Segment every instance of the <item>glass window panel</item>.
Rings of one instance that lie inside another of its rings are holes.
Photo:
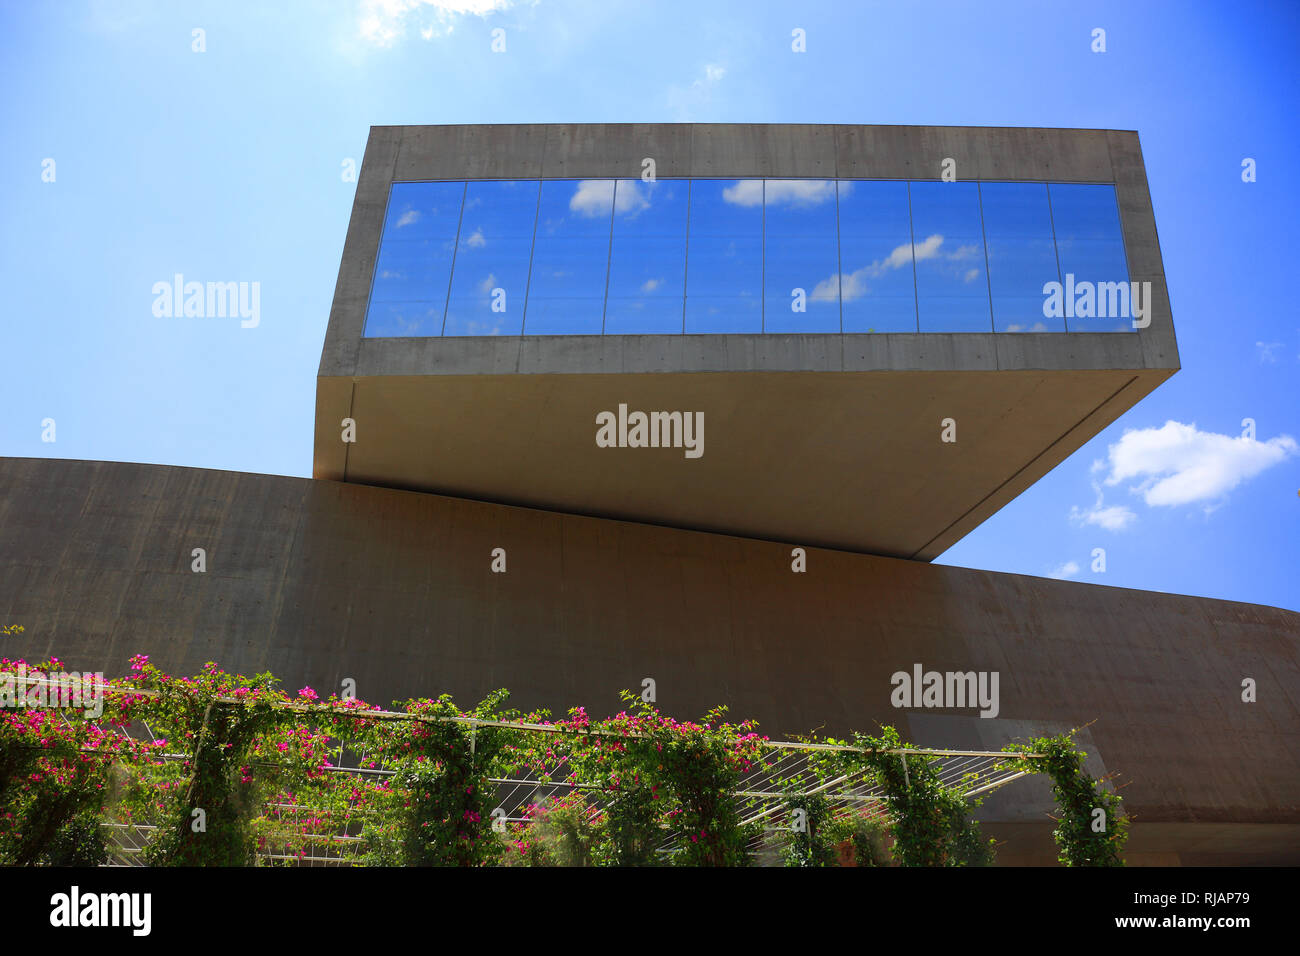
[[[614,202],[615,180],[547,180],[542,183],[538,222],[529,286],[525,334],[601,334],[610,243],[611,217]]]
[[[372,301],[369,307],[365,333],[367,337],[438,336],[442,333],[444,305],[433,302],[404,302],[400,301],[380,302]]]
[[[1046,294],[1043,287],[1048,283],[1058,281],[1056,248],[1050,239],[1023,239],[989,238],[988,243],[989,269],[995,327],[995,331],[1024,332],[1066,331],[1063,318],[1045,316]]]
[[[440,335],[465,184],[461,182],[406,182],[392,184],[372,287],[365,334],[372,337]]]
[[[605,309],[605,333],[610,334],[678,334],[682,333],[689,184],[687,180],[660,180],[650,184],[635,180],[621,180],[617,183],[608,294]]]
[[[1054,228],[1057,239],[1082,239],[1123,241],[1114,186],[1103,184],[1054,184],[1049,187]]]
[[[448,238],[415,240],[385,238],[381,243],[371,296],[371,301],[430,301],[440,298],[445,304],[455,242],[454,235]]]
[[[1047,188],[1043,183],[982,183],[980,187],[995,331],[1015,332],[1065,331],[1063,318],[1044,316],[1044,284],[1059,280]]]
[[[767,180],[765,184],[765,330],[771,332],[839,332],[840,324],[835,185],[834,180]],[[793,294],[794,289],[803,289],[802,312],[794,311],[798,301]]]
[[[1046,183],[987,182],[979,184],[979,188],[985,235],[989,241],[995,238],[1031,239],[1053,238],[1051,214]]]
[[[447,314],[445,335],[519,335],[522,328],[530,255],[538,201],[539,181],[504,181],[482,180],[468,183]]]
[[[717,333],[760,332],[762,328],[762,258],[763,192],[761,180],[694,180],[691,185],[690,235],[688,248],[686,326],[687,333]]]
[[[920,332],[971,332],[990,331],[992,327],[978,188],[975,182],[913,182],[910,186],[917,288],[918,326]]]
[[[1064,285],[1063,294],[1069,296],[1072,291],[1076,308],[1068,309],[1064,321],[1067,329],[1073,332],[1132,331],[1131,302],[1125,307],[1123,299],[1115,299],[1108,294],[1110,285],[1128,285],[1128,273],[1123,243],[1103,240],[1076,239],[1059,242],[1058,248]],[[1092,305],[1088,309],[1083,303],[1085,284],[1092,290]],[[1099,299],[1107,307],[1098,309]],[[1093,314],[1081,314],[1085,309]]]
[[[839,188],[839,214],[841,285],[844,332],[916,332],[917,321],[907,182],[898,181],[862,181],[840,181]]]
[[[1129,278],[1117,203],[1113,186],[1102,184],[1053,184],[1049,187],[1056,234],[1064,296],[1073,291],[1074,309],[1068,309],[1064,321],[1068,330],[1074,332],[1132,331],[1132,304],[1109,294],[1112,283],[1127,283]],[[1092,304],[1085,304],[1085,286],[1090,288]],[[1092,315],[1078,314],[1088,310]]]
[[[1062,332],[1066,330],[1063,318],[1045,315],[1044,310],[1045,295],[1041,294],[1035,295],[1008,295],[994,296],[994,306],[996,310],[996,331],[1013,333],[1022,332]]]
[[[457,232],[465,186],[463,181],[421,182],[394,182],[391,186],[383,233],[384,239],[419,240],[434,238],[454,238]]]

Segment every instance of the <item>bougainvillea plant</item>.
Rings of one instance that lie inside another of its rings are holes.
[[[955,866],[988,863],[992,848],[971,816],[970,782],[944,786],[936,758],[903,745],[893,727],[876,737],[857,735],[837,749],[811,748],[798,774],[777,773],[782,752],[758,735],[752,722],[730,723],[721,707],[696,722],[679,722],[627,691],[624,712],[594,721],[579,707],[554,723],[545,712],[527,715],[502,710],[503,689],[466,712],[449,697],[410,700],[395,714],[351,698],[323,700],[308,687],[289,697],[269,673],[246,678],[209,664],[195,677],[170,677],[138,654],[128,675],[104,686],[104,713],[26,699],[0,707],[0,863],[94,865],[106,859],[104,834],[134,823],[145,844],[139,860],[157,865],[246,865],[323,859],[374,865],[748,865],[763,836],[763,822],[746,807],[746,782],[755,770],[784,792],[783,805],[765,814],[788,866],[831,865],[837,850],[865,865]],[[1032,740],[1028,758],[1009,757],[1004,765],[1051,775],[1060,811],[1056,836],[1065,865],[1117,865],[1129,822],[1118,813],[1120,800],[1087,775],[1068,736]],[[881,790],[882,800],[835,810],[827,783],[846,774],[864,775]],[[513,808],[509,820],[497,803],[500,779],[530,779],[553,794]],[[0,674],[41,681],[63,666],[53,659],[37,667],[0,660]]]
[[[99,818],[112,765],[125,752],[130,753],[133,742],[98,726],[81,707],[60,706],[59,692],[46,689],[40,696],[46,707],[28,706],[24,692],[22,705],[0,707],[0,863],[7,865],[30,865],[41,862],[97,863],[102,856],[102,839],[96,846],[96,833],[87,834],[85,820]],[[53,658],[37,665],[0,658],[0,679],[24,691],[64,671],[61,661]],[[96,681],[94,675],[77,676],[79,681]],[[79,685],[78,694],[90,698],[89,690]]]
[[[657,848],[663,844],[671,848],[663,862],[691,866],[744,866],[752,861],[751,845],[762,835],[761,824],[743,824],[738,789],[742,777],[762,759],[762,742],[751,720],[732,725],[725,720],[726,708],[712,709],[699,723],[676,721],[628,690],[620,696],[633,707],[603,721],[592,722],[581,708],[571,711],[568,719],[556,723],[564,732],[563,739],[546,745],[567,755],[574,776],[604,789],[609,797],[605,832],[598,856],[612,865],[642,865],[658,861]]]
[[[224,672],[214,663],[207,663],[199,675],[191,678],[168,676],[151,663],[144,654],[133,657],[130,675],[113,683],[131,691],[113,696],[110,721],[122,727],[138,722],[150,729],[159,752],[139,766],[140,774],[128,785],[124,810],[138,821],[155,821],[157,829],[142,854],[151,865],[245,865],[255,862],[257,833],[254,823],[269,795],[295,777],[317,774],[328,761],[323,735],[298,725],[302,718],[269,672],[249,677]]]
[[[385,865],[430,866],[477,866],[495,862],[506,845],[492,828],[492,812],[495,808],[495,788],[489,781],[502,767],[517,732],[490,724],[518,716],[498,709],[508,692],[498,689],[468,712],[460,710],[449,695],[409,700],[404,711],[415,719],[396,721],[376,721],[372,738],[380,766],[393,772],[390,787],[363,831],[368,847],[367,862]],[[454,718],[467,718],[488,723],[466,723]]]

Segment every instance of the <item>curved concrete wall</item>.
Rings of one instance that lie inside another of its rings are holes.
[[[722,702],[775,738],[820,728],[832,733],[891,723],[920,745],[993,750],[1020,736],[1093,722],[1083,735],[1093,771],[1120,771],[1134,825],[1130,861],[1167,863],[1300,863],[1300,614],[1267,607],[940,566],[843,552],[808,550],[806,574],[791,573],[788,545],[333,482],[148,465],[0,458],[0,622],[25,625],[24,635],[1,639],[4,657],[59,655],[72,669],[122,673],[131,654],[145,652],[166,670],[191,673],[209,659],[237,671],[273,670],[290,687],[336,688],[348,676],[371,702],[450,692],[464,702],[506,685],[516,706],[616,711],[618,690],[655,678],[661,708],[688,717]],[[998,671],[1000,714],[983,720],[974,709],[894,709],[890,676],[916,664],[937,671]],[[1045,786],[1021,780],[993,796],[984,812],[992,833],[1007,840],[1003,861],[1052,861]],[[1244,677],[1258,681],[1258,703],[1239,701]],[[507,551],[507,573],[492,574],[490,552]],[[207,551],[207,573],[189,570],[196,546]]]

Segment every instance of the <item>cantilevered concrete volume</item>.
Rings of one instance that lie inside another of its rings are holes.
[[[314,476],[923,560],[936,557],[1121,415],[1179,367],[1155,224],[1136,133],[1115,131],[893,127],[609,124],[605,125],[376,127],[367,144],[317,381]],[[1045,282],[1060,284],[1061,268],[1085,270],[1108,245],[1088,215],[1066,236],[1070,184],[1102,187],[1111,198],[1119,276],[1149,287],[1150,313],[1123,331],[993,331],[1041,326]],[[754,328],[738,333],[688,334],[529,334],[523,312],[556,306],[538,296],[539,272],[576,271],[569,249],[603,257],[590,289],[564,285],[561,306],[581,312],[589,290],[595,311],[663,305],[665,284],[682,284],[670,308],[729,314],[733,321],[699,328]],[[671,453],[612,453],[595,440],[595,415],[620,406],[700,413],[709,430],[708,453],[688,462]],[[680,225],[654,227],[628,255],[664,257],[653,279],[617,299],[620,239],[674,184]],[[852,309],[882,327],[912,313],[901,297],[915,295],[918,331],[827,332]],[[366,325],[390,295],[424,301],[395,303],[419,335]],[[985,331],[943,331],[947,312],[968,314],[979,295]],[[494,242],[520,251],[517,291],[492,251]],[[453,250],[427,291],[411,280],[441,249]],[[521,215],[520,238],[496,217],[477,218],[492,201]],[[817,302],[800,314],[787,305],[794,282]],[[475,187],[501,181],[516,183],[526,202]],[[579,220],[572,236],[547,239],[548,221]],[[432,224],[435,202],[455,209],[441,234]],[[480,317],[452,335],[461,287],[463,311]],[[799,259],[825,233],[825,262]],[[1023,322],[994,323],[1004,307],[1022,306]],[[859,212],[852,204],[880,184],[892,186]],[[870,298],[887,274],[894,290],[877,305]],[[641,180],[646,159],[654,159],[657,192]],[[582,215],[604,196],[594,234]],[[1048,255],[1033,260],[1039,221]],[[453,188],[398,193],[414,182]],[[556,269],[536,265],[559,245]],[[354,441],[341,441],[343,420],[354,422]],[[900,224],[886,226],[896,195]],[[405,238],[425,227],[422,246]],[[820,219],[807,210],[837,205]],[[774,236],[779,215],[789,237]],[[494,334],[470,334],[492,322]]]

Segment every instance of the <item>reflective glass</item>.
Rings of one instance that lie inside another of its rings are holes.
[[[544,180],[542,186],[524,330],[525,334],[601,334],[615,186],[614,180]]]
[[[1053,184],[1049,187],[1064,293],[1074,290],[1075,314],[1067,314],[1064,320],[1067,331],[1132,331],[1131,309],[1114,307],[1121,303],[1111,300],[1108,306],[1098,310],[1096,293],[1101,286],[1103,302],[1110,300],[1104,293],[1111,284],[1128,282],[1129,278],[1116,198],[1113,186],[1096,184]],[[1086,290],[1091,291],[1092,307],[1085,305]],[[1086,309],[1091,315],[1078,314]]]
[[[762,331],[762,272],[763,180],[696,180],[691,183],[690,222],[687,271],[686,333],[756,333]]]
[[[466,195],[447,311],[445,335],[519,335],[522,328],[530,255],[538,204],[539,181],[469,181]]]
[[[795,332],[1131,331],[1133,314],[1122,231],[1114,187],[1106,184],[960,183],[865,180],[701,180],[550,180],[393,183],[385,216],[366,319],[365,336]],[[1042,289],[1051,282],[1063,287],[1055,304]]]
[[[915,277],[912,255],[907,183],[902,181],[846,181],[839,182],[839,217],[841,280],[844,332],[915,332],[917,328]]]
[[[765,331],[782,333],[824,333],[841,331],[838,283],[838,254],[836,234],[836,183],[832,180],[769,180],[764,185]]]
[[[1044,284],[1059,280],[1047,186],[1041,183],[982,183],[980,187],[995,331],[1018,332],[1064,331],[1064,319],[1044,315]]]
[[[913,221],[913,251],[916,264],[918,320],[919,332],[988,332],[992,329],[978,186],[972,182],[929,182],[910,183],[911,206]]]
[[[392,184],[379,255],[374,276],[365,334],[372,337],[440,335],[464,190],[464,182],[410,182]]]
[[[619,180],[616,187],[612,247],[604,329],[607,334],[681,334],[683,327],[683,310],[689,182],[685,180],[661,180],[651,183],[634,180]]]

